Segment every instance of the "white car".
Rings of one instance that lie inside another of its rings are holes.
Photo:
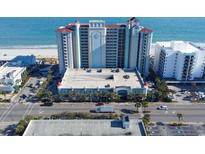
[[[162,106],[158,106],[157,109],[158,110],[168,110],[168,107],[165,105],[160,105]]]

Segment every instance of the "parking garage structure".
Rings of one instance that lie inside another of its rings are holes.
[[[61,82],[58,86],[58,92],[61,94],[66,94],[72,92],[80,93],[91,94],[99,92],[115,92],[121,96],[125,96],[129,94],[130,93],[143,94],[147,95],[147,88],[148,87],[144,86],[142,78],[139,76],[137,71],[132,69],[68,69],[65,73],[63,78]]]

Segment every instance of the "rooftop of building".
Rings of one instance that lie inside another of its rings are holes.
[[[8,62],[6,63],[0,67],[0,79],[5,78],[3,77],[8,77],[8,78],[17,76],[18,74],[23,72],[26,68],[27,67],[23,67],[19,64],[15,62]]]
[[[57,31],[58,32],[72,32],[72,30],[71,30],[67,27],[62,26],[58,28]]]
[[[200,50],[205,50],[205,43],[192,43],[191,41],[191,44],[198,48]]]
[[[14,53],[13,55],[7,54],[9,55],[5,54],[1,55],[0,53],[0,61],[8,62],[12,61],[13,62],[18,62],[22,64],[23,65],[25,65],[34,64],[36,60],[36,57],[33,55],[24,55],[18,56],[20,55],[16,56]]]
[[[73,31],[69,28],[71,28],[75,26],[75,24],[69,24],[65,27],[60,27],[56,30],[59,32],[71,32]],[[126,24],[122,24],[119,23],[115,24],[105,24],[105,27],[108,28],[115,28],[126,27]],[[79,27],[89,27],[89,23],[86,24],[84,23],[79,25],[81,26]]]
[[[133,119],[129,121],[129,128],[123,129],[122,126],[122,121],[120,120],[32,120],[29,124],[24,133],[24,136],[122,136],[126,135],[137,136],[142,136],[143,134],[143,129],[140,125],[140,122]]]
[[[144,27],[139,31],[145,33],[149,33],[154,32],[152,30]]]
[[[196,47],[196,46],[191,43],[187,41],[167,41],[165,42],[157,42],[157,44],[163,47],[169,51],[173,50],[175,51],[179,51],[183,53],[191,53],[197,51],[201,50],[200,49]]]
[[[70,23],[66,25],[68,26],[63,27],[65,26],[61,26],[56,30],[59,32],[72,32],[72,29],[71,31],[72,27],[73,27],[77,24],[80,24],[80,27],[89,27],[89,24],[92,23],[104,23],[106,28],[115,28],[126,27],[127,24],[123,23],[109,24],[105,24],[105,20],[89,20],[89,22],[87,23],[80,23],[79,21],[75,21],[75,23]],[[149,32],[152,30],[145,28],[141,31],[148,32],[149,30]],[[138,20],[134,17],[130,19],[134,19]]]
[[[119,72],[115,70],[118,70],[116,69],[70,69],[65,72],[65,73],[59,88],[106,88],[104,87],[114,88],[120,86],[124,86],[132,88],[141,88],[142,86],[138,77],[135,70],[128,70],[119,69]]]
[[[106,21],[104,20],[89,20],[89,23],[104,23]]]

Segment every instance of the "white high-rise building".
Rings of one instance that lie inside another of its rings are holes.
[[[61,72],[65,72],[66,68],[74,68],[74,63],[75,65],[76,61],[74,62],[72,61],[76,60],[73,55],[73,50],[72,31],[68,29],[67,29],[64,27],[60,27],[57,31],[57,39],[58,49],[59,53],[58,51],[59,65],[59,71]]]
[[[205,50],[203,50],[199,48],[193,44],[189,42],[179,41],[173,41],[169,42],[157,42],[155,46],[155,54],[154,69],[162,78],[167,79],[173,79],[185,81],[189,80],[193,80],[202,78],[204,74],[205,62]]]
[[[137,69],[143,76],[147,76],[149,68],[150,48],[152,40],[152,30],[140,26],[139,21],[135,18],[129,19],[127,24],[105,24],[105,21],[101,20],[90,20],[88,24],[80,24],[78,20],[73,24],[69,24],[65,27],[59,27],[57,30],[57,40],[59,61],[59,65],[60,73],[64,73],[67,68],[73,69],[74,68],[120,68]]]
[[[147,76],[149,74],[150,58],[150,54],[152,39],[152,30],[146,28],[142,28],[140,31],[139,36],[140,34],[139,39],[139,46],[137,58],[138,58],[137,61],[137,68],[139,72],[142,72],[140,73],[144,76]]]
[[[89,68],[105,68],[106,66],[106,33],[105,22],[101,20],[92,20],[89,22],[88,39],[88,54],[89,64]]]

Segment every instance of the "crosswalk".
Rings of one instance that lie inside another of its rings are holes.
[[[17,104],[15,103],[11,103],[8,108],[9,109],[7,109],[1,114],[0,118],[0,122],[4,122],[4,121],[9,114],[10,113],[11,113],[14,108]]]

